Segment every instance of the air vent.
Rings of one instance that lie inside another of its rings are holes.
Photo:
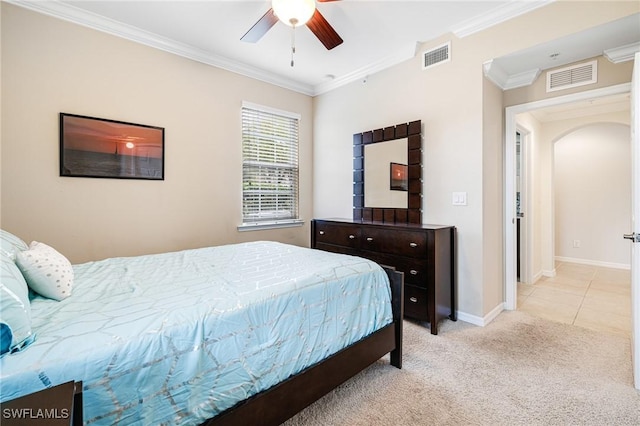
[[[597,81],[597,61],[594,60],[589,62],[547,72],[547,92],[549,92],[596,83]]]
[[[428,51],[423,52],[423,57],[422,70],[426,69],[442,63],[449,62],[451,59],[451,43],[447,42]]]

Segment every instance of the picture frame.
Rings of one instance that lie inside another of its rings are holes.
[[[60,135],[60,176],[71,177],[164,180],[164,128],[160,127],[66,113],[60,113],[59,119]]]
[[[390,190],[404,191],[408,191],[408,165],[398,163],[390,162]]]

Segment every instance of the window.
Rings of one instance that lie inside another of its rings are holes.
[[[242,191],[243,209],[243,223],[238,229],[252,229],[270,227],[297,225],[302,223],[298,216],[298,137],[299,115],[243,102],[242,116],[243,187]]]

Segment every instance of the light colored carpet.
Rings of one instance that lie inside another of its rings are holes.
[[[640,425],[640,393],[633,388],[630,341],[624,338],[533,317],[523,312],[513,311],[502,313],[486,327],[477,327],[461,321],[444,321],[439,327],[439,336],[434,336],[423,326],[405,320],[403,369],[399,370],[389,365],[387,356],[285,423],[286,426],[331,425],[351,426],[426,425]]]

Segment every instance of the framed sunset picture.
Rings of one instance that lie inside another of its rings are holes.
[[[390,190],[404,191],[408,191],[408,165],[391,162],[390,165]]]
[[[106,178],[164,180],[164,128],[152,126],[64,113],[60,113],[60,176]]]

